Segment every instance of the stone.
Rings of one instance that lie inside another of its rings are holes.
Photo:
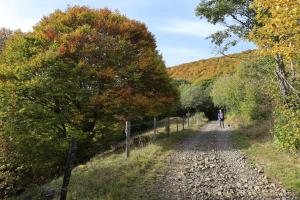
[[[257,192],[260,188],[259,186],[254,186],[254,188]]]
[[[41,196],[44,200],[45,199],[49,200],[54,199],[55,195],[56,197],[57,192],[53,189],[46,185],[42,185],[44,186],[41,186],[40,191],[41,189]]]
[[[182,145],[177,146],[178,150],[175,151],[169,164],[164,183],[158,186],[160,199],[220,199],[239,199],[243,200],[258,199],[268,199],[272,196],[272,199],[290,199],[292,200],[297,199],[295,194],[287,192],[278,185],[275,184],[263,174],[263,168],[252,165],[245,161],[246,157],[241,151],[231,146],[231,140],[227,133],[216,131],[216,126],[212,123],[209,124],[203,128],[204,132],[200,132],[192,137],[182,141]],[[163,192],[160,188],[167,188]],[[171,189],[175,192],[170,193]]]

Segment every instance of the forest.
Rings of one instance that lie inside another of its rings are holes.
[[[204,80],[213,80],[223,75],[234,73],[239,65],[246,62],[250,62],[251,60],[255,60],[257,55],[256,55],[254,50],[250,50],[240,53],[227,55],[219,57],[215,57],[203,60],[195,61],[196,62],[187,63],[167,68],[168,73],[173,79],[182,80],[186,80],[192,82],[200,82]]]
[[[227,28],[208,37],[223,55],[240,40],[245,40],[255,43],[257,49],[166,68],[163,57],[157,49],[155,37],[148,29],[145,24],[108,9],[94,9],[84,6],[69,7],[66,11],[57,10],[41,19],[29,32],[0,28],[0,198],[5,199],[21,195],[30,187],[44,184],[64,174],[71,141],[76,141],[77,146],[75,166],[82,166],[93,157],[110,149],[127,138],[129,127],[134,136],[153,128],[153,119],[158,121],[166,118],[168,124],[167,133],[170,133],[170,117],[176,121],[178,130],[178,117],[183,120],[183,124],[193,116],[215,120],[219,109],[225,110],[226,122],[235,127],[251,127],[266,123],[270,124],[265,134],[271,135],[272,144],[292,155],[299,155],[300,147],[300,26],[300,1],[282,0],[243,0],[239,1],[203,0],[198,5],[195,13],[197,17],[205,19],[212,24],[222,24]],[[164,144],[180,140],[182,136],[169,136]]]

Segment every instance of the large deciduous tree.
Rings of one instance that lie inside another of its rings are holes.
[[[33,27],[33,31],[28,33],[16,32],[8,40],[4,49],[0,65],[0,105],[1,135],[6,138],[10,145],[19,146],[2,157],[12,159],[3,161],[11,167],[7,170],[13,172],[22,165],[27,174],[35,174],[35,176],[28,175],[18,179],[24,184],[29,183],[28,179],[34,178],[41,180],[45,170],[40,173],[34,171],[37,166],[57,170],[62,161],[53,160],[55,156],[63,159],[61,152],[65,152],[67,142],[72,136],[80,141],[91,141],[97,136],[109,133],[110,128],[129,120],[149,115],[155,115],[159,114],[168,108],[176,98],[177,93],[171,83],[166,71],[162,57],[158,54],[154,37],[144,24],[107,9],[93,9],[78,6],[68,8],[65,12],[58,10],[43,19]],[[78,153],[83,153],[88,146],[83,149],[79,149]]]
[[[40,134],[53,131],[65,138],[69,132],[80,130],[92,136],[102,125],[97,123],[113,117],[133,118],[144,116],[150,113],[161,111],[173,101],[175,93],[170,84],[161,56],[157,54],[155,41],[153,36],[142,23],[129,19],[124,16],[106,9],[96,10],[85,7],[72,7],[65,12],[57,11],[44,18],[34,27],[33,32],[27,33],[16,33],[8,42],[4,55],[4,62],[1,67],[1,78],[2,102],[6,108],[2,110],[5,122],[17,120],[14,132],[21,127],[23,131],[36,132]]]

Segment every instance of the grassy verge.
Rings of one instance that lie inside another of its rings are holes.
[[[265,172],[267,176],[280,183],[287,188],[292,190],[296,192],[300,199],[300,153],[292,154],[280,148],[276,143],[272,137],[268,133],[271,126],[269,122],[265,121],[248,127],[238,129],[233,131],[233,137],[238,146],[246,153],[252,162],[258,164],[263,167]]]
[[[196,127],[190,129],[177,132],[179,133],[173,132],[168,136],[165,134],[161,134],[156,142],[143,145],[132,149],[130,158],[126,160],[124,153],[116,153],[102,154],[95,157],[84,165],[77,166],[73,171],[69,188],[68,199],[78,199],[82,200],[86,199],[90,200],[107,199],[146,199],[150,196],[156,196],[155,191],[148,191],[163,171],[167,165],[168,157],[174,150],[177,143],[184,138],[196,133]],[[36,187],[28,191],[22,195],[13,199],[41,199],[38,187]],[[48,184],[52,188],[58,191],[62,183],[62,176]],[[149,194],[149,192],[153,192],[153,194]]]

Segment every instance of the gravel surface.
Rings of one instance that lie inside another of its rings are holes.
[[[178,147],[175,153],[171,156],[170,163],[166,172],[157,183],[159,191],[159,195],[158,199],[174,200],[179,199],[230,199],[243,199],[247,200],[256,199],[269,199],[292,200],[297,198],[293,193],[282,188],[279,184],[271,182],[264,174],[263,170],[248,163],[245,157],[241,151],[233,146],[228,130],[219,128],[217,122],[211,122],[201,129],[199,133],[183,141]]]

